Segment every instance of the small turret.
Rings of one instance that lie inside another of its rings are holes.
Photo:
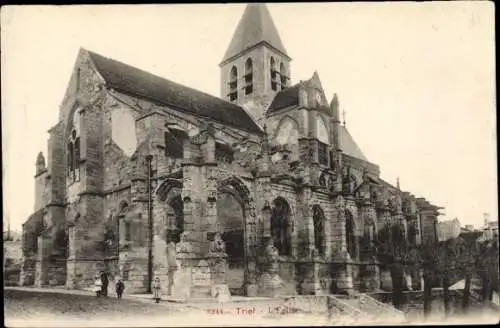
[[[38,175],[42,173],[46,170],[46,166],[45,159],[42,152],[39,152],[38,156],[37,154],[36,165],[36,175]]]
[[[331,112],[334,119],[335,123],[340,123],[339,108],[339,102],[337,94],[335,93],[331,102],[330,105]]]
[[[36,163],[36,173],[34,178],[35,180],[35,190],[34,207],[34,211],[41,209],[45,204],[45,187],[46,183],[47,171],[45,159],[41,151],[37,156]]]

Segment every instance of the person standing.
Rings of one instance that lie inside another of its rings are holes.
[[[104,271],[101,271],[101,275],[100,276],[102,283],[102,285],[101,294],[106,297],[107,296],[108,288],[109,281],[107,275]]]
[[[120,299],[121,299],[124,291],[124,284],[121,279],[118,279],[118,282],[116,284],[116,290],[117,298]]]
[[[100,275],[96,273],[94,280],[94,290],[96,294],[97,297],[101,297],[100,296],[102,289],[102,282],[101,277]]]
[[[160,285],[160,281],[159,277],[156,277],[153,283],[153,288],[154,298],[156,303],[159,303],[160,299],[160,290],[161,286]]]

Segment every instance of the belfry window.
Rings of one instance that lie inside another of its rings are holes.
[[[282,62],[280,65],[280,74],[281,88],[282,90],[286,88],[288,84],[288,80],[289,78],[286,72],[286,69],[284,64]]]
[[[251,58],[248,58],[245,64],[245,73],[244,77],[245,81],[245,95],[251,94],[253,91],[253,63]]]
[[[276,68],[276,63],[274,57],[271,57],[270,60],[270,71],[271,83],[271,87],[273,91],[277,91],[278,89],[278,73],[279,73]]]
[[[228,96],[230,101],[235,101],[238,97],[238,74],[236,66],[232,66],[230,73],[229,84],[229,92]]]

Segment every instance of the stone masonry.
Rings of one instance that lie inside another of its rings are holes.
[[[23,260],[20,285],[64,285],[68,288],[87,288],[93,284],[95,275],[102,270],[109,274],[111,285],[119,278],[123,279],[127,293],[145,293],[156,276],[160,278],[163,294],[183,298],[227,297],[237,294],[250,296],[275,295],[351,293],[354,289],[376,291],[381,287],[382,272],[373,243],[384,229],[397,225],[403,228],[401,243],[413,244],[433,240],[439,208],[380,179],[380,168],[367,160],[339,118],[339,100],[336,94],[328,104],[318,73],[294,85],[290,84],[290,60],[265,5],[249,4],[221,64],[221,98],[214,97],[83,49],[79,53],[60,109],[59,122],[49,130],[47,162],[41,152],[36,159],[34,212],[23,226]],[[408,238],[409,225],[417,227],[414,238]]]

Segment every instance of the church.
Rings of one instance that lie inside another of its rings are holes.
[[[36,159],[34,212],[23,225],[23,260],[19,284],[23,286],[64,286],[71,289],[84,289],[92,285],[96,272],[105,271],[112,282],[119,277],[124,281],[128,293],[149,293],[153,279],[160,277],[164,294],[188,298],[213,296],[215,287],[232,295],[257,296],[333,294],[382,289],[388,269],[378,261],[376,244],[385,228],[396,234],[392,239],[411,247],[435,240],[439,207],[381,179],[379,166],[366,158],[340,119],[340,98],[336,93],[328,100],[317,72],[296,84],[291,84],[291,59],[265,4],[248,4],[220,63],[220,97],[213,96],[81,48],[60,106],[58,123],[49,130],[47,159],[40,152]],[[412,272],[413,283],[419,285],[418,273]]]

